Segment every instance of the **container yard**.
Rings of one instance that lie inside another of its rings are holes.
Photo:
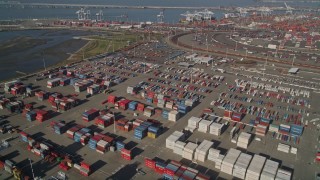
[[[282,16],[268,16],[270,17],[250,16],[245,18],[230,31],[220,30],[227,27],[215,27],[218,31],[197,27],[189,31],[179,29],[174,32],[167,25],[150,27],[166,32],[157,40],[149,39],[118,51],[98,56],[76,63],[47,70],[3,83],[0,90],[1,155],[0,160],[1,179],[11,178],[20,179],[52,178],[58,175],[73,179],[195,179],[199,180],[214,179],[243,179],[247,180],[286,179],[316,179],[320,165],[320,151],[319,146],[320,134],[319,105],[320,91],[318,57],[319,34],[315,33],[318,29],[319,20],[313,15],[308,15],[308,19],[304,25]],[[227,18],[218,21],[223,22],[236,21],[236,17]],[[259,25],[249,25],[253,20],[260,21]],[[242,29],[244,25],[261,29]]]

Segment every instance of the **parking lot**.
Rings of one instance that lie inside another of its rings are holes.
[[[123,54],[130,54],[131,58],[118,54],[96,61],[84,62],[68,69],[71,71],[87,75],[83,79],[91,77],[98,80],[107,76],[109,81],[115,81],[114,85],[110,87],[113,91],[111,95],[143,103],[150,106],[157,107],[154,103],[149,102],[141,96],[127,94],[127,86],[135,86],[142,82],[146,83],[144,89],[166,95],[168,99],[176,100],[197,98],[200,102],[175,122],[169,121],[160,116],[147,117],[137,111],[109,109],[115,105],[101,103],[108,98],[109,94],[99,93],[88,97],[86,92],[75,92],[75,88],[70,85],[47,88],[48,77],[38,81],[38,77],[34,76],[22,79],[24,85],[32,84],[33,90],[44,90],[50,92],[59,92],[64,96],[76,94],[81,104],[64,112],[56,112],[47,100],[39,101],[37,97],[17,98],[23,100],[25,104],[32,103],[35,109],[42,109],[50,112],[50,119],[43,122],[34,121],[30,122],[20,114],[10,113],[7,109],[0,110],[0,115],[5,115],[10,124],[29,134],[36,140],[48,142],[53,145],[57,151],[69,154],[78,162],[84,161],[92,166],[92,174],[88,177],[82,176],[74,167],[65,172],[70,179],[104,179],[108,178],[117,179],[153,179],[162,177],[144,165],[144,158],[159,158],[165,161],[170,159],[179,161],[214,179],[218,178],[231,179],[232,177],[214,168],[214,163],[210,161],[203,162],[193,162],[176,155],[164,145],[167,137],[175,131],[181,131],[186,127],[188,119],[193,116],[200,117],[207,108],[211,109],[214,114],[223,118],[224,110],[211,102],[225,99],[221,104],[234,103],[242,104],[240,108],[245,109],[250,106],[254,106],[270,116],[279,115],[278,119],[273,117],[273,124],[292,124],[299,120],[305,126],[306,122],[318,117],[317,107],[319,106],[318,97],[319,81],[314,79],[314,75],[302,70],[296,75],[282,75],[271,66],[267,66],[263,74],[259,66],[253,71],[232,66],[232,64],[223,63],[215,68],[223,67],[227,72],[213,71],[211,66],[197,64],[188,69],[179,66],[178,62],[184,60],[184,55],[178,58],[165,59],[178,51],[166,45],[161,45],[171,51],[164,50],[155,55],[146,56],[145,45],[135,48],[136,56],[132,57],[132,50]],[[320,135],[314,124],[310,123],[305,128],[299,144],[293,140],[287,141],[276,140],[269,131],[265,137],[259,137],[262,141],[252,140],[247,150],[242,152],[260,154],[281,162],[281,166],[290,169],[293,173],[293,179],[313,179],[319,167],[314,161]],[[49,127],[52,120],[56,121],[63,120],[67,123],[74,124],[81,124],[96,132],[107,134],[127,144],[127,148],[132,150],[134,160],[130,161],[122,159],[119,152],[108,152],[101,154],[68,138],[65,134],[58,135]],[[82,120],[82,113],[91,108],[96,108],[100,110],[107,110],[129,120],[138,119],[151,119],[158,120],[165,129],[157,139],[146,137],[141,140],[135,139],[133,131],[127,132],[116,129],[112,125],[103,129],[95,125],[94,121],[86,122]],[[2,139],[11,138],[9,148],[1,151],[2,159],[13,160],[20,169],[32,177],[29,157],[32,162],[35,176],[48,177],[55,175],[60,170],[57,163],[49,163],[27,150],[27,144],[21,141],[20,135],[16,133],[0,135]],[[229,135],[233,125],[239,128],[241,123],[247,124],[241,131],[255,133],[249,122],[257,117],[257,113],[252,113],[239,109],[231,109],[246,114],[240,124],[230,123],[221,136],[216,136],[196,131],[186,140],[193,142],[200,142],[204,139],[215,142],[214,147],[221,149],[225,153],[230,148],[236,148]],[[282,87],[291,88],[289,92],[278,91],[276,93],[283,97],[283,101],[265,94],[274,92],[270,89],[257,89],[256,95],[248,93],[250,88],[254,86],[252,82],[270,84],[274,88],[278,89]],[[299,149],[297,155],[277,151],[278,142],[288,144]],[[243,92],[237,90],[236,78],[249,85],[243,85]],[[137,167],[143,168],[147,175],[136,174]],[[309,92],[309,96],[302,94],[294,94],[290,91]],[[4,179],[11,176],[3,170],[1,177]],[[2,88],[1,93],[8,98],[13,96],[4,92]],[[153,43],[148,47],[158,49],[152,46],[162,47]],[[284,119],[286,113],[290,118]],[[120,77],[125,79],[122,81],[118,81]],[[159,58],[163,60],[156,64]],[[166,107],[162,110],[171,110]],[[303,107],[299,102],[303,102]]]

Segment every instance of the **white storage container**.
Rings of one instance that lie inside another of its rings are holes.
[[[250,164],[248,170],[247,168],[246,178],[244,179],[249,180],[258,180],[260,179],[260,175],[263,167],[265,163],[266,159],[265,157],[255,154]]]
[[[233,176],[238,178],[243,179],[245,178],[246,172],[252,158],[252,156],[248,154],[242,153],[241,153],[234,166],[233,171]]]
[[[199,123],[201,120],[201,118],[195,117],[191,117],[190,119],[189,117],[188,123],[188,127],[194,128],[198,128],[199,124]]]
[[[212,121],[204,120],[204,119],[199,122],[199,126],[198,131],[201,132],[207,133],[209,130],[209,126],[211,125]]]
[[[279,143],[277,149],[277,150],[282,152],[289,153],[290,149],[290,146],[285,144]]]
[[[184,147],[184,148],[183,152],[182,157],[187,159],[189,160],[193,160],[194,156],[195,150],[196,149],[198,145],[194,143],[190,142]]]
[[[179,112],[174,110],[175,111],[170,111],[168,116],[168,120],[171,121],[175,122],[179,119],[180,115],[180,113]]]
[[[228,152],[223,161],[221,165],[221,171],[230,175],[232,175],[234,165],[238,158],[241,153],[242,152],[233,148],[230,148]]]
[[[248,145],[252,135],[248,133],[244,132],[241,132],[238,138],[237,145],[237,146],[242,148],[247,149]]]
[[[291,180],[292,173],[288,171],[282,169],[278,169],[278,171],[276,175],[276,180]]]
[[[173,151],[176,155],[177,154],[181,156],[183,153],[184,148],[186,145],[187,144],[181,141],[176,141],[174,147]]]
[[[222,129],[224,125],[222,124],[213,122],[210,126],[209,129],[210,129],[209,133],[214,135],[216,136],[220,136],[222,131]]]
[[[266,180],[275,179],[276,174],[279,166],[279,163],[268,159],[265,164],[263,170],[261,174],[260,180]]]
[[[209,150],[213,145],[214,143],[210,141],[206,140],[204,140],[197,148],[195,154],[195,158],[193,158],[199,161],[204,162],[207,158]]]

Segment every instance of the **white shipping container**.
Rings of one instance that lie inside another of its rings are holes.
[[[166,147],[173,150],[176,140],[177,141],[180,139],[184,139],[185,136],[184,133],[177,131],[173,132],[166,140]]]
[[[246,174],[246,171],[249,165],[252,158],[252,156],[248,154],[242,153],[241,153],[234,166],[233,171],[233,176],[238,177],[236,178],[244,179]]]
[[[214,143],[210,141],[206,140],[204,140],[196,149],[195,155],[195,159],[200,161],[203,162],[207,159],[208,154],[209,150],[213,145]]]
[[[175,154],[182,155],[183,153],[184,148],[186,144],[187,143],[185,143],[181,141],[176,141],[174,147],[173,151]]]
[[[193,160],[194,156],[195,149],[196,149],[198,145],[194,143],[190,142],[184,147],[184,148],[183,152],[182,157],[190,160]]]
[[[166,140],[166,147],[173,150],[175,143],[179,138],[179,137],[172,135],[170,135]]]
[[[212,121],[204,120],[204,119],[199,122],[199,126],[198,131],[201,132],[207,133],[209,130],[209,126],[211,125]]]
[[[242,148],[247,149],[248,145],[252,135],[248,133],[244,132],[241,132],[238,138],[237,145],[237,146]]]
[[[233,167],[239,156],[241,152],[242,151],[237,150],[233,148],[230,148],[228,152],[223,161],[221,165],[221,171],[230,175],[232,175],[233,169]]]
[[[276,180],[291,180],[292,173],[288,171],[282,169],[278,169],[278,171],[276,175]]]
[[[285,144],[279,143],[277,149],[277,150],[282,152],[289,153],[290,149],[290,146]]]
[[[224,155],[221,155],[216,159],[215,164],[215,168],[219,169],[220,171],[221,169],[221,165],[225,157]]]
[[[189,117],[188,123],[188,127],[194,128],[198,128],[199,124],[199,123],[201,120],[201,118],[195,117],[191,117],[190,119]]]
[[[213,122],[210,126],[209,129],[210,129],[209,133],[217,136],[220,136],[221,134],[222,129],[224,125],[222,124]]]
[[[279,165],[279,163],[268,159],[265,164],[263,170],[261,174],[261,178],[259,179],[263,180],[267,180],[274,179],[276,175]]]
[[[179,112],[174,110],[175,111],[170,111],[168,116],[168,120],[171,121],[175,122],[179,119],[180,115],[180,113]]]
[[[258,180],[260,179],[260,175],[263,167],[265,163],[266,159],[265,157],[255,154],[250,164],[248,170],[247,168],[246,178],[244,179],[249,180]]]

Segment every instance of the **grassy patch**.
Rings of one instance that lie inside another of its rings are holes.
[[[90,41],[76,56],[81,58],[84,54],[84,58],[86,58],[94,56],[103,53],[112,52],[123,48],[129,44],[136,42],[139,38],[132,34],[124,34],[116,33],[112,35],[102,36],[92,36],[84,37]]]

